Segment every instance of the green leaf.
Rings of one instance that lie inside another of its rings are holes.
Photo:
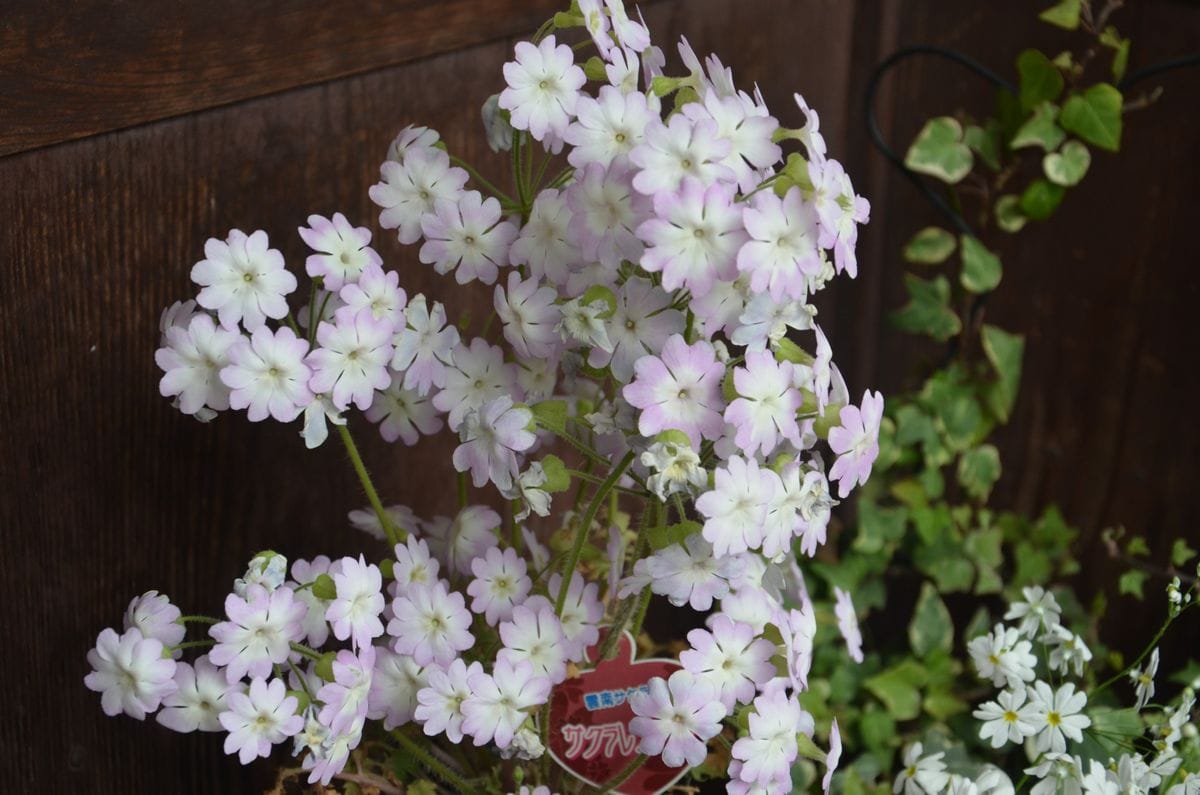
[[[1044,102],[1035,107],[1031,117],[1021,125],[1014,135],[1010,143],[1010,148],[1015,149],[1031,146],[1039,146],[1047,151],[1052,151],[1058,147],[1066,136],[1063,130],[1057,122],[1060,110],[1052,103]]]
[[[547,400],[532,405],[530,409],[538,425],[557,434],[565,434],[568,411],[566,402],[562,400]]]
[[[1039,14],[1039,19],[1048,23],[1067,30],[1075,30],[1079,25],[1081,6],[1081,0],[1061,0],[1057,3]]]
[[[927,657],[931,651],[938,649],[949,652],[952,647],[954,631],[953,623],[949,611],[931,583],[926,580],[923,584],[908,627],[908,636],[911,648],[916,655],[922,658]]]
[[[864,552],[877,552],[883,550],[886,545],[903,537],[905,529],[906,513],[905,508],[882,508],[872,501],[861,499],[859,503],[859,531],[854,542],[854,549]]]
[[[982,344],[985,354],[997,374],[997,380],[984,388],[983,395],[986,404],[996,418],[1001,422],[1007,422],[1019,390],[1024,346],[1024,340],[1022,336],[1007,332],[997,327],[985,324],[982,328],[981,336]]]
[[[320,679],[326,682],[333,682],[335,678],[333,671],[333,663],[336,658],[336,652],[331,651],[324,654],[315,662],[314,671]]]
[[[918,134],[905,156],[905,165],[913,171],[936,177],[949,184],[957,183],[970,172],[973,165],[973,156],[970,148],[963,143],[963,130],[959,122],[951,117],[937,117],[929,120]]]
[[[1001,474],[1001,464],[997,448],[989,444],[984,444],[969,451],[960,457],[957,469],[957,478],[968,494],[982,502],[986,500],[991,489]]]
[[[972,560],[982,566],[999,567],[1004,561],[1002,546],[1003,538],[1002,530],[996,526],[985,529],[976,530],[968,534],[965,543],[965,549]]]
[[[957,314],[949,308],[950,286],[948,281],[943,275],[931,280],[925,280],[911,274],[905,274],[905,285],[910,297],[910,302],[900,310],[892,314],[892,321],[899,329],[912,333],[926,334],[940,341],[944,341],[961,331],[961,322]]]
[[[1026,585],[1043,584],[1049,579],[1052,573],[1051,557],[1028,541],[1022,541],[1016,545],[1016,568],[1009,586],[1020,588]]]
[[[989,119],[983,127],[972,125],[967,126],[964,132],[964,143],[990,168],[994,171],[1000,171],[1001,127],[997,119]]]
[[[863,685],[884,704],[892,718],[897,721],[910,720],[920,715],[921,704],[920,688],[927,682],[927,676],[923,667],[915,660],[907,659],[902,662],[866,680]]]
[[[904,259],[910,263],[929,264],[938,264],[946,260],[955,249],[957,245],[955,239],[951,233],[938,227],[927,227],[916,234],[906,245],[903,250]]]
[[[943,721],[966,710],[969,705],[949,691],[938,691],[927,695],[923,702],[923,707],[926,712],[937,720]]]
[[[1012,194],[1005,194],[998,198],[994,207],[994,213],[998,227],[1003,231],[1010,233],[1015,233],[1025,226],[1028,219],[1019,209],[1019,197]]]
[[[1065,194],[1065,189],[1044,179],[1038,178],[1031,183],[1022,194],[1019,201],[1019,206],[1022,212],[1032,220],[1043,221],[1050,217],[1060,204]]]
[[[1080,182],[1088,170],[1091,160],[1090,150],[1083,144],[1075,140],[1068,140],[1059,151],[1046,154],[1043,159],[1043,170],[1047,178],[1054,184],[1067,187],[1074,186]]]
[[[571,478],[563,461],[556,455],[548,454],[541,461],[541,465],[546,477],[546,481],[541,488],[548,493],[557,493],[567,491],[571,484]]]
[[[1002,275],[1002,267],[999,259],[991,252],[975,236],[963,235],[961,237],[963,267],[960,278],[962,285],[968,290],[975,293],[991,292],[999,283]]]
[[[661,550],[673,544],[682,544],[686,538],[701,531],[702,527],[699,523],[689,520],[684,521],[668,526],[653,527],[646,530],[647,538],[652,549]]]
[[[892,747],[896,740],[896,727],[895,722],[887,712],[870,705],[862,714],[859,724],[859,732],[865,745],[872,750],[878,750]]]
[[[1119,593],[1123,595],[1131,595],[1141,601],[1144,597],[1144,592],[1143,587],[1148,575],[1143,571],[1134,569],[1127,571],[1119,577],[1118,584]]]
[[[1172,546],[1171,553],[1171,561],[1173,566],[1182,567],[1187,563],[1197,554],[1197,550],[1190,547],[1185,540],[1180,538],[1175,540]]]
[[[1121,41],[1113,57],[1112,66],[1112,73],[1114,82],[1119,83],[1123,78],[1127,68],[1129,55],[1131,47],[1131,41],[1128,37],[1121,40]]]
[[[1146,727],[1141,718],[1137,709],[1133,708],[1117,709],[1106,707],[1094,707],[1086,713],[1093,723],[1086,733],[1090,739],[1094,740],[1110,754],[1121,753],[1131,743],[1132,739],[1142,737]]]
[[[826,755],[825,751],[821,750],[809,736],[803,733],[797,732],[796,736],[797,742],[797,749],[800,755],[806,758],[824,763]]]
[[[1042,102],[1052,102],[1058,97],[1062,90],[1064,83],[1061,73],[1044,54],[1037,50],[1031,49],[1022,52],[1017,59],[1017,68],[1020,76],[1019,91],[1019,98],[1022,108],[1029,111]]]
[[[320,574],[314,581],[312,587],[312,592],[314,596],[324,600],[331,600],[336,599],[337,595],[335,581],[327,574]]]
[[[1150,555],[1150,550],[1148,545],[1144,538],[1137,535],[1131,536],[1126,546],[1126,553],[1132,557],[1140,556],[1144,557]]]
[[[1121,93],[1112,85],[1101,83],[1089,88],[1081,94],[1072,95],[1064,105],[1059,119],[1062,127],[1088,143],[1108,151],[1118,151],[1120,142],[1122,125],[1121,113],[1123,100]]]

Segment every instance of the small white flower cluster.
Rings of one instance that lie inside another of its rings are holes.
[[[1023,772],[1033,780],[1031,795],[1149,793],[1172,779],[1182,761],[1175,747],[1182,737],[1196,702],[1188,689],[1177,706],[1165,710],[1151,753],[1128,752],[1115,759],[1098,760],[1081,756],[1085,732],[1094,725],[1086,710],[1089,698],[1081,683],[1093,655],[1083,640],[1061,623],[1062,609],[1052,593],[1038,586],[1023,588],[1024,601],[1013,602],[1003,619],[991,632],[969,641],[968,650],[979,677],[1001,690],[972,712],[981,723],[978,736],[996,750],[1010,743],[1023,746],[1032,765]],[[895,780],[894,791],[912,795],[933,795],[937,793],[1013,793],[1012,781],[1000,770],[987,764],[972,778],[947,770],[943,752],[924,754],[921,743],[914,743],[905,753],[904,768]],[[1135,688],[1135,710],[1146,708],[1153,694],[1159,655],[1155,647],[1145,668],[1132,667],[1128,675]],[[1200,785],[1200,777],[1192,774],[1168,790],[1169,795],[1185,795]]]
[[[494,317],[469,340],[422,294],[410,298],[370,245],[372,233],[341,216],[311,216],[299,234],[311,251],[305,270],[314,281],[305,306],[293,316],[286,298],[298,289],[264,231],[209,241],[193,272],[196,298],[163,314],[160,388],[184,412],[207,420],[223,409],[245,409],[250,420],[297,421],[309,447],[321,445],[332,422],[353,454],[345,415],[354,406],[386,439],[410,445],[445,426],[459,436],[452,464],[476,488],[494,485],[514,509],[503,519],[496,511],[463,500],[457,517],[425,520],[375,502],[374,512],[356,518],[394,547],[380,567],[364,559],[296,561],[287,581],[274,555],[253,564],[226,601],[227,618],[209,630],[215,646],[195,664],[175,663],[183,628],[171,622],[101,635],[90,685],[105,692],[105,709],[140,717],[164,704],[161,722],[212,730],[226,728],[228,749],[246,761],[293,735],[306,768],[326,784],[361,740],[365,720],[379,720],[386,731],[413,722],[453,743],[493,744],[502,754],[534,758],[543,752],[545,717],[533,720],[574,664],[586,667],[603,624],[638,627],[651,593],[709,612],[706,627],[688,633],[680,671],[631,699],[640,751],[673,766],[703,762],[710,742],[739,707],[749,711],[748,730],[733,736],[730,792],[790,792],[797,734],[814,732],[813,718],[800,707],[816,636],[815,614],[795,561],[825,544],[831,507],[867,480],[877,454],[884,400],[868,391],[855,406],[834,361],[810,298],[841,272],[855,277],[857,226],[869,215],[838,161],[828,158],[816,115],[798,95],[799,129],[783,129],[756,91],[752,96],[734,86],[732,73],[713,55],[702,61],[683,40],[678,47],[687,72],[679,78],[661,73],[666,57],[618,0],[579,0],[577,24],[598,55],[580,68],[571,47],[554,36],[562,14],[503,67],[507,87],[483,108],[490,144],[512,151],[514,196],[496,187],[447,150],[435,130],[407,127],[391,145],[370,196],[403,244],[419,244],[419,260],[460,283],[494,284]],[[550,516],[553,496],[578,482],[576,501],[549,537],[523,524],[530,514]],[[836,591],[836,618],[852,659],[863,659],[851,594]],[[546,451],[557,438],[583,471]],[[620,507],[641,501],[644,519],[631,525]],[[835,723],[827,761],[831,773],[841,751]],[[562,171],[546,180],[548,164],[565,153]],[[348,647],[323,652],[330,635]],[[167,711],[187,708],[195,726]],[[594,490],[586,510],[579,503],[589,484]]]

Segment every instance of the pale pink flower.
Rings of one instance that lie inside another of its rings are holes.
[[[646,94],[635,91],[625,93],[613,86],[601,86],[597,98],[581,95],[576,106],[576,118],[564,133],[564,140],[573,147],[568,156],[568,161],[578,169],[590,163],[597,163],[607,168],[617,158],[626,157],[632,149],[643,141],[645,128],[653,120],[657,120],[657,100],[651,103]]]
[[[297,337],[290,327],[283,326],[273,332],[264,325],[255,330],[249,338],[243,337],[228,350],[229,364],[220,371],[221,380],[230,390],[230,406],[234,409],[247,409],[247,418],[253,422],[262,421],[269,416],[280,422],[292,422],[314,398],[307,384],[312,372],[304,362],[309,349],[308,341]]]
[[[563,136],[574,112],[579,92],[587,80],[582,69],[575,65],[571,47],[565,44],[558,44],[554,35],[549,35],[536,45],[527,41],[518,42],[515,47],[515,61],[505,63],[503,67],[507,87],[499,96],[500,107],[510,111],[512,126],[519,130],[528,130],[532,137],[540,141],[550,134],[559,138]]]
[[[206,655],[201,655],[192,665],[185,662],[178,663],[173,677],[177,689],[162,700],[162,707],[155,717],[158,723],[176,732],[187,733],[196,731],[211,732],[221,731],[219,713],[227,709],[226,696],[241,685],[229,685],[221,670],[211,663]]]
[[[614,378],[621,383],[628,383],[633,375],[635,362],[644,355],[658,355],[669,336],[683,333],[685,326],[684,313],[670,307],[672,303],[670,295],[646,279],[631,275],[616,291],[616,309],[605,323],[611,350],[606,350],[598,346],[591,349],[588,356],[588,365],[597,368],[610,367]]]
[[[464,606],[464,600],[461,593],[448,590],[444,581],[429,585],[411,585],[392,604],[394,617],[387,626],[387,632],[394,638],[393,647],[397,653],[411,655],[418,664],[427,665],[433,662],[447,664],[474,643],[474,638],[469,631],[471,615]]]
[[[273,745],[299,733],[304,725],[304,717],[295,713],[298,706],[296,697],[287,695],[287,689],[282,679],[272,678],[269,683],[263,678],[257,677],[252,680],[248,693],[233,690],[226,697],[228,709],[219,714],[220,723],[229,733],[224,742],[225,754],[237,754],[241,763],[245,765],[257,758],[269,756]]]
[[[384,390],[375,392],[374,399],[365,413],[368,420],[379,424],[380,435],[388,442],[402,440],[405,445],[412,446],[417,443],[420,435],[433,435],[442,429],[444,423],[439,416],[430,396],[424,396],[403,386],[403,376],[393,372],[391,384]]]
[[[514,608],[510,619],[499,624],[499,631],[503,645],[497,655],[497,661],[506,661],[514,665],[526,661],[532,665],[536,675],[547,677],[553,685],[565,680],[567,655],[566,642],[561,623],[555,614],[554,608],[549,603],[537,604],[531,601]]]
[[[697,766],[704,760],[708,741],[719,733],[726,712],[712,683],[699,680],[685,669],[672,674],[669,680],[656,677],[648,681],[648,692],[638,692],[630,696],[628,702],[636,716],[629,724],[630,731],[640,739],[637,751],[641,753],[661,757],[664,764],[670,767]]]
[[[322,322],[317,330],[318,347],[309,354],[308,361],[313,373],[308,385],[314,393],[329,393],[333,403],[339,410],[346,410],[352,403],[362,410],[368,409],[373,401],[375,390],[387,388],[391,380],[388,365],[393,356],[392,336],[393,328],[389,322],[375,320],[368,311],[353,316],[340,318],[334,323]]]
[[[730,403],[724,414],[724,420],[737,428],[736,441],[739,448],[752,455],[760,450],[763,456],[771,455],[781,440],[787,440],[798,449],[802,447],[796,413],[802,403],[802,396],[793,386],[796,371],[790,362],[778,362],[772,353],[765,351],[746,351],[745,365],[733,369],[734,384],[738,397]]]
[[[487,623],[492,626],[510,619],[514,608],[523,601],[531,589],[532,583],[527,574],[527,563],[510,547],[502,551],[497,547],[491,547],[484,555],[471,561],[471,568],[475,578],[467,587],[467,593],[472,597],[471,610],[476,613],[483,614]]]
[[[397,229],[399,242],[410,245],[420,239],[422,232],[422,217],[433,212],[438,202],[458,202],[469,176],[464,169],[451,166],[447,152],[428,146],[414,146],[404,154],[402,163],[389,159],[380,166],[381,182],[371,186],[369,192],[371,200],[382,209],[379,217],[380,225],[386,229]]]
[[[501,206],[494,197],[484,199],[480,193],[472,190],[464,193],[456,202],[438,201],[433,212],[422,216],[421,227],[426,240],[419,252],[421,262],[433,265],[437,272],[444,275],[453,271],[458,284],[465,284],[476,279],[489,285],[495,282],[499,267],[508,263],[508,250],[518,233],[517,227],[511,222],[501,220]]]
[[[180,609],[171,603],[167,596],[152,590],[132,599],[124,615],[124,629],[137,628],[145,638],[158,640],[167,648],[176,646],[183,641],[186,631],[184,625],[178,621],[181,615]],[[176,650],[173,656],[178,657],[182,653]]]
[[[724,405],[720,389],[725,367],[717,358],[713,346],[703,339],[689,346],[681,335],[674,335],[667,340],[660,356],[644,356],[634,364],[635,380],[623,388],[622,394],[631,405],[642,410],[638,420],[638,429],[643,436],[650,437],[668,428],[682,431],[688,435],[694,449],[699,449],[703,438],[715,439],[723,432],[724,422],[721,415]]]
[[[655,193],[653,201],[655,216],[640,225],[636,232],[647,246],[639,264],[650,273],[662,272],[662,288],[672,291],[681,288],[687,289],[695,296],[702,296],[711,290],[715,280],[729,281],[737,276],[736,257],[746,238],[740,207],[734,203],[734,186],[720,183],[707,185],[690,176],[685,176],[675,191],[668,190]]]
[[[460,339],[457,328],[447,324],[445,309],[441,303],[434,301],[431,308],[424,295],[416,295],[408,305],[405,315],[406,325],[398,329],[394,340],[395,348],[391,366],[395,371],[404,373],[403,386],[422,396],[428,395],[433,386],[443,386],[446,367],[452,363],[453,350],[458,346]]]
[[[606,271],[614,273],[623,260],[635,262],[640,260],[644,247],[635,230],[651,214],[651,201],[633,189],[631,165],[623,158],[617,158],[606,167],[598,163],[590,163],[576,172],[576,180],[564,192],[571,214],[569,233],[585,262],[594,262]]]
[[[527,711],[547,702],[552,685],[546,677],[537,675],[532,664],[524,661],[515,664],[498,659],[492,674],[480,671],[467,675],[471,695],[460,705],[464,718],[461,728],[464,735],[472,736],[474,745],[481,746],[493,740],[500,749],[506,749],[512,742],[514,734],[527,717]]]
[[[609,12],[614,36],[621,47],[639,53],[651,46],[649,33],[644,23],[631,20],[627,14],[622,0],[605,0],[605,4]]]
[[[382,265],[382,259],[369,245],[372,235],[368,227],[353,227],[340,211],[330,219],[315,214],[308,217],[308,227],[299,227],[297,231],[306,244],[315,252],[306,259],[306,271],[311,277],[323,279],[325,290],[338,291],[344,284],[355,282],[366,266],[371,264]]]
[[[754,700],[754,711],[749,714],[749,734],[734,742],[731,756],[742,763],[738,776],[741,781],[767,787],[774,781],[790,780],[790,770],[798,752],[796,739],[798,734],[812,735],[814,728],[812,716],[801,708],[794,695],[789,697],[782,686],[768,688]]]
[[[878,435],[884,407],[882,395],[878,392],[866,391],[859,408],[849,404],[841,409],[839,415],[841,424],[829,430],[829,446],[838,457],[829,473],[829,479],[839,481],[838,496],[843,499],[848,496],[854,486],[865,484],[871,473],[873,464],[879,453]]]
[[[828,795],[830,788],[833,773],[837,770],[842,752],[842,744],[839,727],[835,716],[832,721],[829,737],[830,749],[825,758],[826,771],[822,779],[822,788],[824,793]]]
[[[849,593],[835,586],[835,613],[839,631],[846,642],[849,655],[856,663],[863,663],[862,638],[855,610]]]
[[[652,592],[665,596],[676,606],[688,604],[696,611],[706,611],[711,608],[714,599],[724,599],[730,592],[729,580],[738,572],[737,558],[716,556],[711,545],[698,533],[687,536],[683,545],[673,544],[655,553],[644,561]]]
[[[165,372],[159,383],[160,393],[165,397],[177,397],[179,409],[185,414],[198,415],[209,409],[219,411],[229,408],[229,388],[220,380],[219,373],[229,362],[229,350],[242,338],[241,334],[218,327],[207,313],[198,313],[191,317],[186,327],[175,325],[164,330],[165,344],[155,352],[155,362]]]
[[[329,573],[331,561],[327,556],[317,555],[311,562],[301,559],[293,562],[291,572],[295,585],[293,589],[295,599],[305,605],[306,611],[302,624],[305,641],[313,648],[321,648],[328,638],[330,628],[325,619],[325,612],[329,602],[316,596],[311,587],[300,588],[301,585],[311,585],[320,575]]]
[[[855,194],[849,178],[839,162],[831,159],[822,163],[810,162],[808,171],[814,187],[813,202],[820,221],[820,235],[819,244],[824,248],[833,248],[838,272],[846,271],[853,279],[857,274],[857,262],[855,252],[859,225],[869,221],[870,204],[866,199]]]
[[[567,659],[578,662],[585,659],[587,649],[599,640],[599,631],[598,626],[604,615],[604,608],[598,597],[599,584],[587,582],[578,571],[572,573],[560,619],[564,636]],[[556,597],[562,586],[562,574],[554,573],[548,581],[548,593]],[[616,577],[619,577],[619,566],[613,566],[618,569]]]
[[[428,585],[438,582],[439,561],[431,556],[427,542],[411,533],[405,542],[396,544],[394,548],[395,560],[393,567],[393,577],[398,586],[405,588],[411,584]]]
[[[736,261],[738,270],[750,275],[750,288],[757,293],[768,292],[775,301],[782,301],[785,296],[802,301],[807,296],[809,277],[820,273],[822,264],[818,247],[817,215],[811,206],[804,203],[800,189],[793,186],[781,200],[771,189],[757,192],[741,214],[749,239],[738,251]]]
[[[405,327],[404,309],[406,302],[406,293],[399,285],[399,274],[395,271],[384,272],[380,264],[372,263],[364,267],[356,282],[348,283],[341,288],[339,296],[343,304],[334,315],[338,318],[352,317],[360,312],[368,311],[375,320],[389,323],[394,329]]]
[[[289,313],[285,295],[296,291],[297,281],[285,268],[282,255],[278,250],[269,248],[267,234],[260,229],[248,236],[235,228],[224,241],[211,237],[205,244],[205,259],[198,262],[191,270],[191,279],[202,287],[196,299],[200,306],[216,312],[223,328],[236,331],[239,322],[250,332],[264,325],[267,319],[282,319]]]
[[[106,628],[98,635],[95,647],[88,652],[87,659],[93,669],[83,680],[88,689],[101,693],[102,709],[109,717],[124,713],[138,720],[144,720],[146,714],[156,711],[163,699],[177,690],[178,686],[174,679],[177,663],[169,656],[164,656],[164,645],[157,639],[144,637],[139,629],[132,627],[119,636],[112,628]]]
[[[412,720],[418,704],[417,697],[420,690],[426,686],[430,675],[438,669],[432,666],[422,667],[411,656],[398,654],[385,647],[375,647],[376,659],[370,682],[367,717],[373,720],[382,720],[384,730],[389,731]]]
[[[694,121],[681,114],[675,114],[665,124],[660,121],[653,121],[646,127],[644,141],[630,152],[629,158],[638,169],[633,179],[633,186],[639,193],[651,195],[662,192],[677,191],[684,177],[693,177],[705,185],[712,185],[721,181],[733,183],[735,175],[723,162],[731,150],[730,141],[718,137],[716,123],[708,119]]]
[[[733,621],[725,615],[718,615],[713,620],[709,630],[695,629],[688,632],[687,639],[692,647],[679,654],[680,663],[700,681],[705,681],[715,686],[718,698],[730,714],[737,703],[746,704],[753,699],[758,688],[775,676],[775,667],[771,660],[776,652],[776,644],[762,638],[756,638],[753,627]]]
[[[300,641],[304,636],[303,620],[307,609],[304,603],[295,599],[292,589],[284,585],[269,592],[262,585],[252,584],[246,587],[246,599],[231,593],[225,598],[225,611],[229,620],[212,626],[208,632],[217,642],[209,653],[210,660],[216,665],[225,667],[227,680],[232,683],[248,675],[262,678],[270,675],[273,666],[286,662],[291,651],[289,643]]]
[[[369,697],[376,658],[376,648],[366,644],[357,653],[344,649],[339,651],[331,664],[334,680],[323,685],[316,694],[316,698],[325,705],[320,709],[319,720],[335,734],[355,734],[361,731],[368,713]]]
[[[503,324],[505,338],[518,356],[543,358],[554,356],[562,346],[560,336],[555,329],[562,315],[555,303],[559,294],[554,288],[540,285],[540,281],[534,277],[523,281],[519,272],[513,271],[508,275],[507,288],[497,285],[494,295],[494,307],[497,315]]]
[[[741,192],[748,193],[757,187],[763,171],[779,162],[782,150],[772,139],[779,126],[778,121],[767,113],[765,106],[756,104],[744,94],[722,96],[714,91],[705,92],[700,102],[691,102],[684,106],[683,113],[694,120],[710,119],[717,124],[717,137],[730,142],[730,152],[721,162],[730,169]]]
[[[504,350],[498,346],[489,345],[483,338],[475,337],[468,346],[460,343],[454,350],[452,356],[453,365],[444,372],[442,390],[435,395],[433,402],[436,409],[448,413],[448,425],[452,431],[458,431],[467,413],[480,408],[489,401],[505,396],[515,399],[520,397],[516,388],[516,366],[504,361]]]
[[[467,414],[459,430],[462,443],[453,452],[453,465],[458,472],[470,472],[475,487],[483,487],[490,479],[503,493],[511,490],[514,476],[520,471],[516,454],[529,449],[536,442],[536,436],[529,429],[533,422],[532,411],[523,407],[515,407],[510,397],[503,395],[484,404],[478,409]]]
[[[717,468],[714,473],[715,487],[697,498],[695,505],[697,510],[705,519],[702,532],[705,539],[713,545],[714,554],[720,557],[741,552],[761,546],[763,529],[766,522],[768,507],[774,500],[781,486],[778,476],[770,469],[760,468],[756,460],[733,456],[726,462],[726,466]]]
[[[819,117],[816,111],[808,106],[804,98],[796,92],[793,97],[805,119],[805,124],[800,133],[800,141],[804,146],[810,162],[823,163],[826,157],[827,148],[826,143],[819,131]]]
[[[440,517],[434,521],[423,523],[422,532],[429,545],[430,550],[449,570],[449,575],[471,575],[471,561],[486,554],[487,549],[498,544],[495,532],[501,525],[500,515],[489,507],[481,505],[469,505],[460,510],[453,521]]]
[[[531,278],[544,278],[558,286],[566,284],[571,267],[575,265],[580,255],[578,250],[571,242],[569,229],[572,217],[565,195],[556,189],[542,189],[535,200],[528,219],[509,251],[509,261],[514,266],[527,265]]]
[[[413,715],[422,726],[424,733],[431,737],[444,733],[453,744],[461,743],[463,738],[462,726],[464,719],[462,707],[472,694],[469,677],[485,673],[480,662],[465,663],[462,659],[456,659],[444,668],[434,667],[429,670],[427,685],[416,693],[418,704]]]
[[[334,636],[340,640],[351,639],[355,647],[369,646],[372,640],[385,632],[379,617],[386,605],[382,590],[382,575],[378,567],[373,564],[367,564],[361,553],[359,558],[345,557],[340,560],[340,570],[332,575],[336,588],[337,595],[328,606],[325,617],[332,627]]]

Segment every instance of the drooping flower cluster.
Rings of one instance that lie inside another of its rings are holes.
[[[439,274],[493,287],[494,315],[482,324],[449,324],[447,306],[405,291],[371,245],[372,233],[341,216],[311,216],[301,231],[312,287],[301,309],[286,303],[298,286],[263,231],[210,241],[192,277],[203,288],[195,300],[172,306],[162,318],[161,392],[198,419],[244,408],[251,420],[297,421],[309,448],[323,444],[333,423],[349,447],[348,413],[358,408],[386,440],[411,444],[446,427],[459,437],[452,458],[463,496],[457,516],[422,518],[399,506],[355,513],[355,522],[392,547],[379,565],[364,556],[294,562],[288,579],[276,555],[259,556],[226,601],[226,618],[209,628],[213,648],[193,665],[157,657],[183,640],[177,624],[149,619],[98,642],[93,687],[104,691],[105,708],[139,717],[161,706],[160,723],[229,732],[225,748],[247,762],[290,736],[313,780],[327,783],[340,772],[373,720],[388,731],[414,724],[430,737],[493,746],[506,757],[533,758],[544,753],[546,709],[553,688],[612,649],[607,640],[638,626],[652,595],[710,614],[688,636],[679,671],[629,698],[638,750],[673,767],[700,764],[717,734],[729,734],[731,792],[791,792],[798,737],[816,732],[814,718],[800,706],[817,636],[814,610],[795,561],[824,545],[831,508],[868,480],[877,451],[883,397],[868,390],[856,404],[833,361],[811,297],[840,273],[856,276],[856,232],[869,210],[821,139],[816,113],[797,95],[800,129],[784,128],[759,95],[737,89],[730,70],[681,41],[682,76],[664,75],[665,56],[618,0],[580,0],[578,18],[560,16],[504,66],[505,88],[483,108],[490,144],[513,150],[513,191],[503,192],[449,152],[432,129],[408,127],[393,141],[371,193],[381,224]],[[838,590],[836,618],[852,659],[862,661],[862,642],[851,594]],[[574,23],[598,53],[581,68],[563,35]],[[493,486],[511,508],[506,515],[470,502],[469,490]],[[837,765],[841,739],[833,726],[827,768]],[[732,718],[739,709],[749,714],[743,731]]]

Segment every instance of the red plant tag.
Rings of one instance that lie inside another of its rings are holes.
[[[568,772],[590,785],[601,788],[625,768],[637,755],[638,740],[628,728],[634,714],[628,703],[629,696],[645,689],[648,681],[656,676],[665,679],[681,667],[675,660],[653,659],[634,661],[635,647],[634,638],[625,631],[619,641],[615,657],[557,685],[552,692],[549,716],[548,751],[553,759]],[[649,758],[640,768],[613,792],[623,795],[651,795],[665,791],[686,772],[686,767],[673,768],[665,765],[659,756]],[[596,659],[597,645],[587,650],[588,661]],[[607,630],[601,628],[601,641]]]

